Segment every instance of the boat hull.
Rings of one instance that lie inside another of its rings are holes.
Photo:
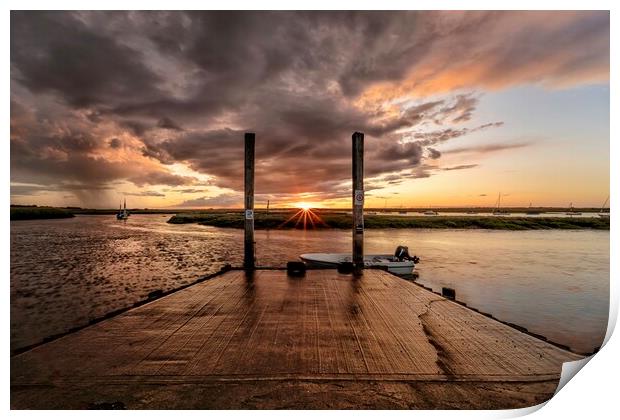
[[[415,265],[412,261],[389,261],[394,256],[386,254],[380,254],[376,255],[364,255],[364,266],[367,268],[385,268],[389,272],[400,275],[407,275],[413,272]],[[299,258],[311,267],[320,268],[335,268],[341,263],[352,261],[351,254],[346,254],[302,254]]]

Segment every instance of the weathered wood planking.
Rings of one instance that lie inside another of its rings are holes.
[[[302,278],[288,278],[285,271],[256,271],[250,281],[243,271],[231,271],[209,281],[201,283],[11,358],[11,403],[13,408],[85,408],[94,403],[119,401],[129,408],[406,408],[503,408],[533,405],[550,398],[558,383],[562,363],[579,357],[466,308],[383,271],[367,270],[359,279],[330,270],[310,271]]]

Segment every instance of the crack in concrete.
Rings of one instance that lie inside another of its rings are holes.
[[[439,301],[443,301],[443,299],[430,300],[425,306],[427,310],[417,316],[421,322],[423,331],[430,345],[435,349],[436,355],[436,359],[435,363],[443,374],[450,378],[454,378],[455,374],[452,370],[450,366],[451,357],[447,351],[438,341],[432,330],[432,328],[426,318],[429,316],[429,312],[433,303]]]

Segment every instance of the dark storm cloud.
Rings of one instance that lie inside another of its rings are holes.
[[[158,91],[159,78],[142,62],[139,53],[104,35],[97,33],[72,14],[63,12],[12,11],[11,16],[11,53],[12,77],[34,93],[54,92],[59,94],[70,104],[77,107],[83,107],[94,105],[105,107],[112,103],[130,101],[133,95],[128,92],[140,92],[147,95]]]
[[[48,186],[33,185],[13,185],[13,183],[10,187],[10,192],[11,196],[27,196],[35,194],[46,191],[52,190]]]
[[[58,184],[58,180],[96,187],[124,179],[140,186],[163,184],[172,186],[197,185],[196,178],[172,174],[167,165],[180,162],[199,172],[214,176],[214,185],[241,190],[243,132],[257,132],[257,194],[323,193],[325,197],[347,195],[342,183],[350,178],[350,139],[352,131],[366,132],[367,177],[405,173],[410,177],[426,177],[433,171],[423,160],[440,158],[440,152],[431,147],[482,129],[501,126],[501,121],[470,128],[457,127],[471,120],[480,100],[477,89],[497,89],[527,82],[559,85],[608,79],[609,13],[473,12],[11,12],[11,176],[14,181]],[[141,159],[130,165],[100,151],[104,148],[119,153],[134,153]],[[406,98],[397,105],[385,106],[387,99]]]
[[[22,196],[27,196],[37,194],[43,192],[50,192],[69,191],[73,192],[90,191],[104,191],[111,190],[111,187],[104,185],[88,185],[64,183],[55,184],[51,183],[47,185],[27,184],[11,184],[10,188],[11,192],[11,195]]]
[[[71,119],[60,122],[51,122],[43,119],[30,121],[19,130],[12,130],[10,142],[11,148],[11,178],[12,182],[31,183],[52,186],[56,191],[62,187],[65,191],[109,189],[109,184],[119,180],[126,180],[140,186],[149,185],[190,185],[195,184],[196,178],[172,174],[167,169],[154,165],[144,165],[144,162],[128,162],[121,160],[112,160],[104,153],[118,150],[123,145],[117,137],[108,141],[107,136],[98,137],[84,130],[79,121]],[[25,118],[24,114],[14,114],[15,122]]]
[[[388,82],[395,90],[412,89],[427,93],[445,92],[458,88],[480,88],[497,89],[517,84],[536,83],[551,85],[570,85],[580,80],[607,81],[609,74],[609,12],[506,12],[415,12],[413,19],[406,19],[402,13],[398,15],[410,25],[409,30],[398,24],[398,18],[388,20],[394,30],[390,35],[399,41],[396,46],[385,40],[368,41],[371,49],[376,45],[376,50],[368,54],[360,54],[360,58],[345,77],[354,92],[359,92],[368,81]],[[390,63],[389,67],[380,63]],[[406,35],[399,39],[398,34]]]
[[[159,121],[158,120],[157,127],[167,129],[178,131],[183,131],[183,129],[171,119],[166,117],[162,117]]]

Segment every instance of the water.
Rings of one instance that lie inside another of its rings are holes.
[[[127,307],[157,289],[168,290],[191,282],[201,275],[218,271],[225,263],[242,264],[243,231],[194,225],[171,225],[166,223],[170,215],[132,215],[127,223],[117,221],[111,216],[79,216],[72,219],[11,222],[11,349],[19,348],[39,341],[45,337],[81,325],[112,310]],[[589,352],[600,345],[605,335],[609,301],[609,231],[526,231],[386,229],[366,231],[365,248],[367,253],[391,253],[398,244],[409,245],[411,251],[421,257],[418,282],[439,291],[444,286],[455,288],[458,299],[499,319],[520,325],[581,352]],[[346,230],[305,231],[273,230],[256,232],[257,258],[261,265],[281,265],[305,252],[350,252],[352,235]]]

